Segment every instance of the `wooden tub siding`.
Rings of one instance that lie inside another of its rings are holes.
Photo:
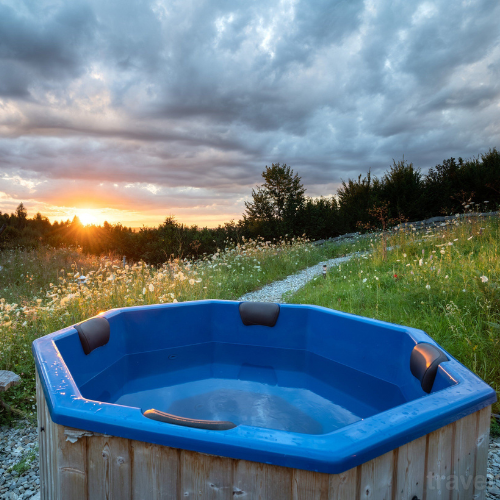
[[[486,479],[491,407],[486,408],[341,474],[326,474],[210,455],[68,428],[52,422],[37,373],[37,394],[39,437],[41,500],[178,500],[182,499],[225,500],[338,500],[360,499],[381,500],[448,500],[485,499]],[[448,488],[452,474],[458,476],[454,489]],[[475,483],[474,476],[483,476],[485,481]]]

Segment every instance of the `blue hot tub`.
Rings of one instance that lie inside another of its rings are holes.
[[[422,331],[313,306],[242,303],[226,301],[202,301],[196,302],[127,308],[111,310],[95,318],[36,340],[33,345],[37,368],[51,420],[58,425],[149,443],[225,457],[332,474],[341,473],[432,432],[492,404],[496,399],[494,390],[445,352]]]

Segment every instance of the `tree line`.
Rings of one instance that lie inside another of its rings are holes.
[[[286,165],[277,163],[265,168],[262,174],[263,183],[252,190],[251,200],[245,203],[246,209],[239,222],[232,221],[216,228],[187,226],[169,217],[156,228],[141,228],[138,232],[119,224],[110,224],[83,226],[76,216],[70,221],[52,223],[40,213],[29,219],[22,202],[13,214],[0,213],[0,250],[15,247],[32,248],[42,244],[57,247],[79,246],[84,252],[98,255],[112,253],[135,261],[142,260],[152,264],[159,264],[173,257],[199,258],[225,247],[228,242],[236,242],[246,238],[262,237],[267,240],[306,235],[311,241],[375,227],[381,223],[419,220],[438,215],[448,215],[478,208],[496,210],[500,204],[500,154],[495,148],[470,160],[450,158],[430,169],[426,175],[404,159],[393,163],[381,178],[373,177],[370,172],[342,182],[335,196],[315,198],[308,197],[299,175]]]

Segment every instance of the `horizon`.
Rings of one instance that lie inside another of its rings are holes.
[[[219,2],[170,3],[166,0],[109,2],[56,0],[35,2],[7,0],[0,5],[0,211],[10,213],[23,201],[31,217],[39,211],[51,221],[72,219],[75,214],[89,223],[120,223],[128,227],[156,227],[171,215],[187,226],[214,227],[241,218],[253,189],[262,183],[261,172],[273,163],[287,163],[302,179],[308,197],[332,196],[343,181],[370,172],[379,177],[396,161],[404,158],[424,173],[449,157],[469,159],[500,145],[499,27],[500,4],[493,0],[459,3],[418,1],[394,6],[393,2],[372,0],[335,3],[289,0],[245,4]]]

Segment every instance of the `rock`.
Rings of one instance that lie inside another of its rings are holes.
[[[496,496],[500,496],[500,488],[494,486],[492,487],[488,487],[488,493],[489,493]]]

